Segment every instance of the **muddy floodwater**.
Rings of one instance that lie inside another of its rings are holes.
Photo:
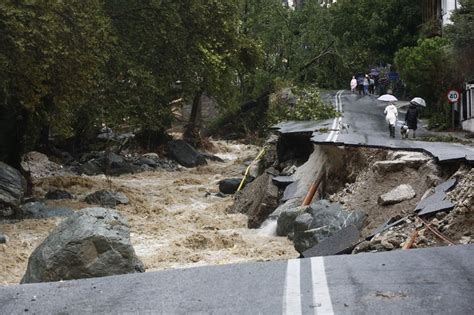
[[[86,195],[100,189],[111,189],[122,192],[130,199],[130,204],[116,207],[127,218],[131,228],[131,241],[139,257],[144,263],[148,271],[197,266],[286,259],[299,256],[287,238],[272,236],[271,228],[253,230],[247,229],[247,215],[226,213],[226,208],[233,203],[232,196],[221,198],[214,195],[218,192],[218,183],[221,179],[240,176],[245,167],[244,162],[251,160],[258,154],[258,147],[229,142],[217,141],[215,145],[215,154],[226,162],[210,162],[205,166],[190,169],[182,168],[175,172],[163,171],[147,172],[116,177],[109,180],[103,176],[80,176],[52,177],[40,179],[34,189],[34,196],[41,197],[50,189],[64,189],[75,195],[76,199],[72,201],[56,201],[49,204],[65,206],[75,209],[91,207],[82,201]],[[0,284],[9,284],[18,283],[25,272],[28,258],[34,249],[62,219],[52,218],[41,220],[25,220],[17,222],[0,223],[0,230],[10,238],[7,244],[0,244]]]

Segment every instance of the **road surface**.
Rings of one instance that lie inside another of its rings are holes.
[[[416,141],[412,139],[401,139],[398,127],[395,139],[389,137],[388,127],[385,121],[384,109],[387,104],[376,100],[376,96],[361,96],[342,90],[326,96],[341,113],[341,117],[334,119],[320,121],[286,122],[276,125],[275,129],[282,133],[291,133],[312,132],[311,140],[317,144],[332,144],[350,146],[358,146],[419,151],[427,153],[442,163],[456,161],[462,161],[474,165],[474,147],[453,143]],[[427,131],[419,125],[418,136],[426,135]],[[404,113],[399,112],[399,120],[404,122]],[[348,130],[340,127],[345,125],[349,125]]]
[[[404,250],[381,253],[321,257],[274,262],[247,263],[155,272],[70,281],[0,287],[0,314],[136,314],[309,314],[474,314],[472,299],[474,295],[474,245],[437,248]]]

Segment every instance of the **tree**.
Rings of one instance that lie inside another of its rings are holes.
[[[445,95],[449,87],[454,87],[459,84],[452,70],[453,61],[449,42],[446,38],[434,37],[435,38],[419,39],[417,47],[407,47],[403,48],[396,53],[395,59],[395,63],[402,77],[413,94],[422,97],[427,100],[428,105],[427,112],[437,119],[444,117],[449,120],[449,116],[444,105]]]
[[[445,28],[445,35],[450,40],[453,45],[453,56],[456,66],[454,71],[458,76],[460,81],[474,80],[474,58],[471,57],[474,56],[474,0],[460,0],[460,7],[452,13],[451,18],[453,24],[449,25]]]
[[[49,126],[54,125],[65,133],[69,128],[70,109],[84,98],[94,86],[97,71],[108,57],[105,49],[109,40],[109,27],[107,19],[102,18],[100,2],[87,3],[77,0],[69,1],[66,6],[63,2],[37,1],[20,2],[11,0],[5,0],[0,5],[0,70],[2,74],[0,81],[0,112],[12,118],[4,128],[2,135],[13,135],[11,142],[1,140],[2,152],[6,152],[1,158],[15,166],[19,166],[19,158],[26,146],[33,147],[38,141],[41,134],[48,136]]]
[[[338,2],[330,8],[332,16],[331,31],[337,39],[337,49],[343,59],[348,70],[353,73],[359,71],[366,71],[368,66],[382,63],[390,63],[393,59],[395,52],[403,47],[415,45],[418,38],[419,26],[421,22],[421,5],[420,1],[400,0],[359,0]]]

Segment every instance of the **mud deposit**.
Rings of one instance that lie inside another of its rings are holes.
[[[75,195],[76,199],[72,201],[57,201],[50,204],[67,206],[74,209],[79,209],[91,206],[81,202],[87,194],[100,189],[111,189],[122,192],[130,199],[130,205],[121,205],[116,208],[128,218],[131,229],[131,239],[138,256],[145,264],[148,271],[206,265],[225,264],[249,261],[261,261],[294,258],[298,256],[291,243],[287,238],[270,236],[262,230],[247,230],[247,216],[240,214],[228,214],[225,210],[232,202],[232,197],[221,198],[214,195],[218,192],[218,180],[230,177],[239,177],[245,167],[243,162],[255,158],[259,148],[235,143],[215,142],[216,155],[226,160],[224,163],[212,162],[205,166],[192,169],[183,168],[174,172],[160,171],[126,175],[108,180],[103,176],[71,176],[41,178],[34,190],[34,196],[41,197],[50,189],[64,189]],[[29,255],[35,248],[61,220],[60,217],[42,220],[30,220],[0,223],[0,229],[10,240],[5,244],[0,244],[0,285],[19,283],[25,271]]]

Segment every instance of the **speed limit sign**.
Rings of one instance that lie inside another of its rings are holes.
[[[455,90],[450,90],[447,95],[447,96],[449,102],[454,103],[458,101],[460,96],[459,92]]]

